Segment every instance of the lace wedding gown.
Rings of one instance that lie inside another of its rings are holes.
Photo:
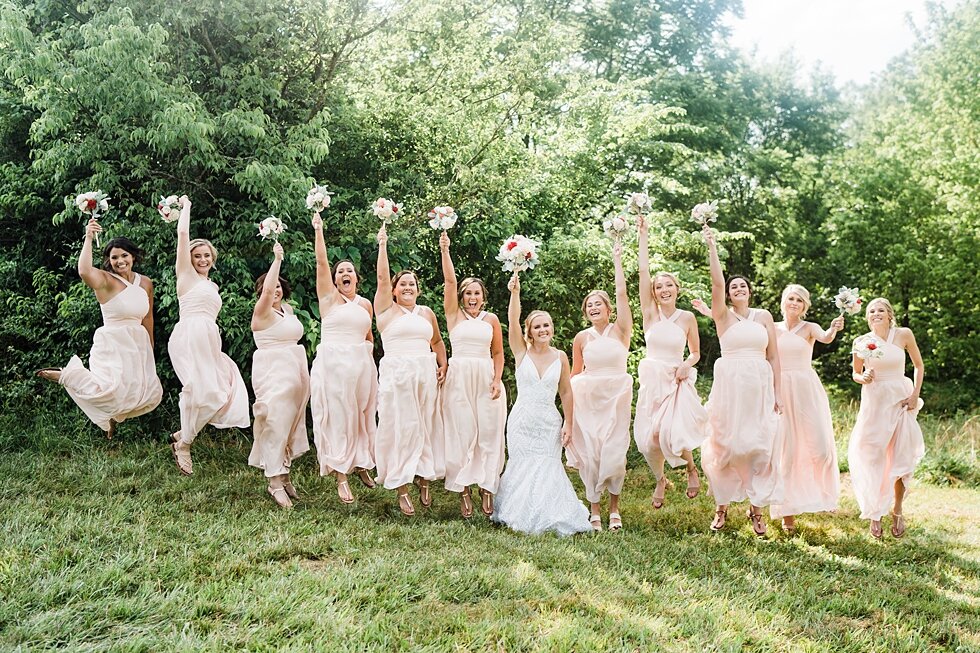
[[[531,357],[526,355],[516,370],[518,396],[507,422],[506,439],[509,458],[498,488],[492,519],[514,530],[530,534],[539,534],[550,530],[562,535],[591,531],[588,509],[579,501],[562,464],[560,435],[562,417],[555,405],[561,367],[560,358],[556,357],[540,378]]]

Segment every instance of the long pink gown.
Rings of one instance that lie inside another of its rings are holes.
[[[321,475],[339,472],[346,475],[358,469],[374,469],[378,373],[373,357],[373,344],[365,339],[371,328],[371,316],[359,303],[342,296],[343,303],[332,307],[322,318],[321,339],[311,372],[313,431]]]
[[[779,471],[780,434],[774,396],[772,369],[766,357],[768,334],[766,328],[755,319],[760,312],[750,308],[750,317],[746,319],[733,312],[737,320],[720,339],[722,356],[715,361],[713,384],[706,407],[709,416],[710,432],[702,447],[702,465],[708,479],[716,504],[725,505],[748,498],[752,505],[760,507],[783,501],[782,477]]]
[[[914,382],[905,376],[905,350],[893,343],[895,328],[889,332],[882,359],[866,361],[865,366],[875,370],[875,379],[870,383],[862,386],[860,410],[850,437],[848,457],[853,488],[863,519],[878,520],[888,512],[894,497],[894,483],[900,478],[908,491],[914,470],[924,454],[923,436],[917,421],[917,415],[923,404],[921,398],[913,411],[906,410],[899,404],[913,392]]]
[[[699,448],[707,435],[708,425],[707,416],[695,386],[697,374],[693,368],[683,382],[677,383],[674,376],[677,367],[683,363],[687,336],[684,330],[675,323],[682,311],[676,310],[669,318],[662,315],[645,334],[646,355],[639,365],[639,389],[634,422],[634,437],[638,448],[653,470],[655,465],[654,457],[658,449],[672,467],[686,465],[681,453]]]
[[[487,315],[484,310],[476,319],[464,314],[466,319],[458,323],[449,335],[452,349],[446,380],[440,398],[445,444],[445,488],[453,492],[460,492],[472,484],[490,492],[496,493],[505,458],[506,397],[502,390],[498,399],[490,399],[490,386],[494,377],[494,369],[490,351],[493,329],[492,325],[483,319]]]
[[[200,430],[209,423],[217,428],[248,427],[250,423],[247,389],[237,366],[221,349],[222,345],[216,319],[222,305],[217,285],[208,279],[199,279],[190,290],[178,297],[180,317],[168,343],[168,350],[173,367],[183,386],[179,399],[181,423],[181,439],[187,443],[193,442]]]
[[[262,469],[267,478],[289,473],[291,462],[310,449],[306,425],[306,409],[310,394],[310,381],[305,348],[298,343],[305,333],[302,324],[292,312],[284,312],[272,326],[252,333],[257,347],[253,355],[252,381],[255,398],[253,406],[253,444],[248,461],[249,465]]]
[[[162,388],[156,373],[154,355],[148,333],[141,323],[150,310],[148,294],[140,285],[140,275],[136,273],[133,284],[114,274],[126,287],[100,307],[104,325],[95,331],[89,357],[89,369],[85,368],[78,356],[73,356],[62,370],[59,382],[91,421],[105,431],[109,430],[110,420],[120,423],[127,419],[150,412],[161,402]]]
[[[604,490],[617,496],[621,493],[626,471],[626,456],[630,441],[630,426],[633,379],[626,371],[628,350],[620,341],[607,335],[614,325],[609,324],[601,335],[593,328],[589,329],[591,338],[582,349],[584,371],[571,379],[574,404],[572,438],[566,452],[568,465],[578,470],[589,502],[598,503]]]
[[[387,489],[394,489],[413,482],[416,476],[429,480],[436,480],[444,470],[445,461],[440,458],[441,420],[438,414],[438,391],[436,358],[430,347],[433,332],[431,322],[420,314],[421,306],[410,311],[395,303],[391,309],[401,311],[401,315],[392,320],[381,333],[385,353],[379,365],[378,422],[375,449],[378,480]]]
[[[807,323],[801,322],[792,330],[787,330],[784,322],[777,324],[777,344],[781,373],[781,397],[783,408],[780,426],[783,430],[780,469],[784,478],[784,501],[769,508],[773,518],[809,513],[836,510],[839,493],[839,471],[829,401],[825,390],[811,364],[813,343],[797,334]]]

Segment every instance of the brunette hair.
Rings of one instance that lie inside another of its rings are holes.
[[[285,278],[279,275],[278,280],[281,286],[282,292],[282,298],[284,301],[289,299],[291,295],[291,287]],[[257,298],[261,297],[264,283],[267,277],[268,273],[264,273],[258,277],[255,283],[255,293]]]
[[[392,281],[391,283],[393,292],[399,280],[403,277],[407,275],[412,275],[416,282],[417,285],[420,289],[420,285],[418,275],[414,272],[410,270],[403,270],[398,272],[392,277]]]
[[[334,279],[336,278],[337,270],[341,264],[345,263],[349,263],[354,269],[355,274],[360,278],[359,271],[356,264],[352,260],[348,258],[344,258],[335,262],[332,267],[331,272],[331,278]]]
[[[110,272],[112,268],[110,261],[111,250],[115,248],[121,249],[127,252],[133,257],[134,265],[140,263],[143,258],[144,252],[129,239],[125,237],[117,237],[110,240],[103,248],[103,259],[102,268]]]
[[[488,291],[486,285],[480,278],[474,277],[466,277],[458,286],[458,293],[457,291],[458,303],[461,305],[463,301],[464,292],[471,284],[475,283],[479,285],[483,293],[484,304],[486,304],[488,297]]]
[[[725,294],[726,301],[730,302],[730,287],[732,282],[739,279],[744,280],[750,293],[749,302],[751,305],[751,299],[754,294],[750,280],[746,277],[742,275],[733,275],[726,281]]]

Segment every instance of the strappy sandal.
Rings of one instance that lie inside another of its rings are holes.
[[[293,485],[288,479],[283,482],[283,488],[287,494],[291,499],[300,499],[297,491]]]
[[[468,519],[472,517],[474,510],[471,495],[468,489],[461,493],[461,499],[460,510],[462,518]]]
[[[407,491],[403,493],[398,493],[398,502],[399,510],[404,514],[408,516],[412,516],[415,514],[415,510],[408,492]]]
[[[178,443],[174,442],[171,447],[173,458],[181,474],[185,476],[191,476],[193,473],[193,463],[189,451],[178,450]]]
[[[687,477],[688,485],[685,493],[688,499],[695,499],[699,494],[701,486],[699,474],[696,466],[687,469]]]
[[[609,530],[613,532],[617,532],[622,530],[623,526],[620,514],[617,512],[611,512],[609,516]]]
[[[897,514],[892,511],[893,522],[890,528],[891,535],[895,538],[902,538],[906,531],[906,526],[904,520],[903,514]]]
[[[762,537],[766,535],[767,527],[763,520],[763,516],[761,512],[755,513],[751,506],[747,511],[747,517],[750,519],[753,531],[757,536]]]
[[[267,486],[267,491],[277,504],[284,509],[291,509],[293,505],[286,491],[283,487],[274,488],[271,486]]]
[[[596,514],[592,514],[589,520],[592,525],[593,531],[598,532],[602,531],[601,515]]]
[[[725,526],[727,519],[727,508],[718,507],[716,509],[714,518],[710,526],[710,530],[717,532],[722,530]]]
[[[663,507],[664,503],[666,489],[669,482],[666,475],[662,475],[658,480],[653,493],[651,501],[652,508],[660,510]]]
[[[869,532],[872,537],[877,540],[881,540],[883,536],[883,532],[882,525],[880,519],[878,520],[870,520],[869,527]]]
[[[36,376],[55,383],[59,382],[62,370],[59,368],[44,368],[36,371]]]
[[[493,494],[480,487],[479,493],[481,498],[481,510],[484,515],[491,516],[494,510],[493,499]]]
[[[345,504],[350,504],[354,503],[355,499],[350,489],[348,481],[346,480],[338,480],[337,487],[338,496],[341,502]]]
[[[427,508],[432,505],[432,499],[430,491],[430,481],[416,477],[414,484],[419,488],[419,499],[422,506]]]
[[[362,484],[369,489],[372,489],[376,487],[376,483],[370,474],[368,470],[364,469],[357,469],[356,472],[359,479]]]

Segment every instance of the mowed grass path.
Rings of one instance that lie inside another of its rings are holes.
[[[847,491],[839,515],[805,516],[795,537],[784,536],[773,521],[767,540],[753,536],[742,507],[732,509],[729,530],[717,535],[707,531],[713,504],[705,493],[693,502],[683,498],[684,476],[676,471],[666,507],[656,512],[647,504],[653,481],[643,464],[630,469],[623,508],[626,531],[568,538],[523,536],[495,526],[478,515],[466,523],[458,517],[456,496],[437,490],[433,507],[407,519],[396,510],[393,492],[364,489],[354,480],[357,503],[348,508],[337,501],[333,479],[318,479],[312,452],[295,463],[294,478],[303,498],[292,512],[280,511],[266,494],[259,471],[245,467],[249,442],[233,433],[204,432],[195,445],[195,477],[178,475],[165,444],[64,437],[67,447],[17,448],[0,458],[0,515],[4,533],[0,546],[0,650],[94,650],[583,651],[977,651],[980,642],[980,491],[918,485],[905,504],[910,528],[905,540],[871,541]]]

